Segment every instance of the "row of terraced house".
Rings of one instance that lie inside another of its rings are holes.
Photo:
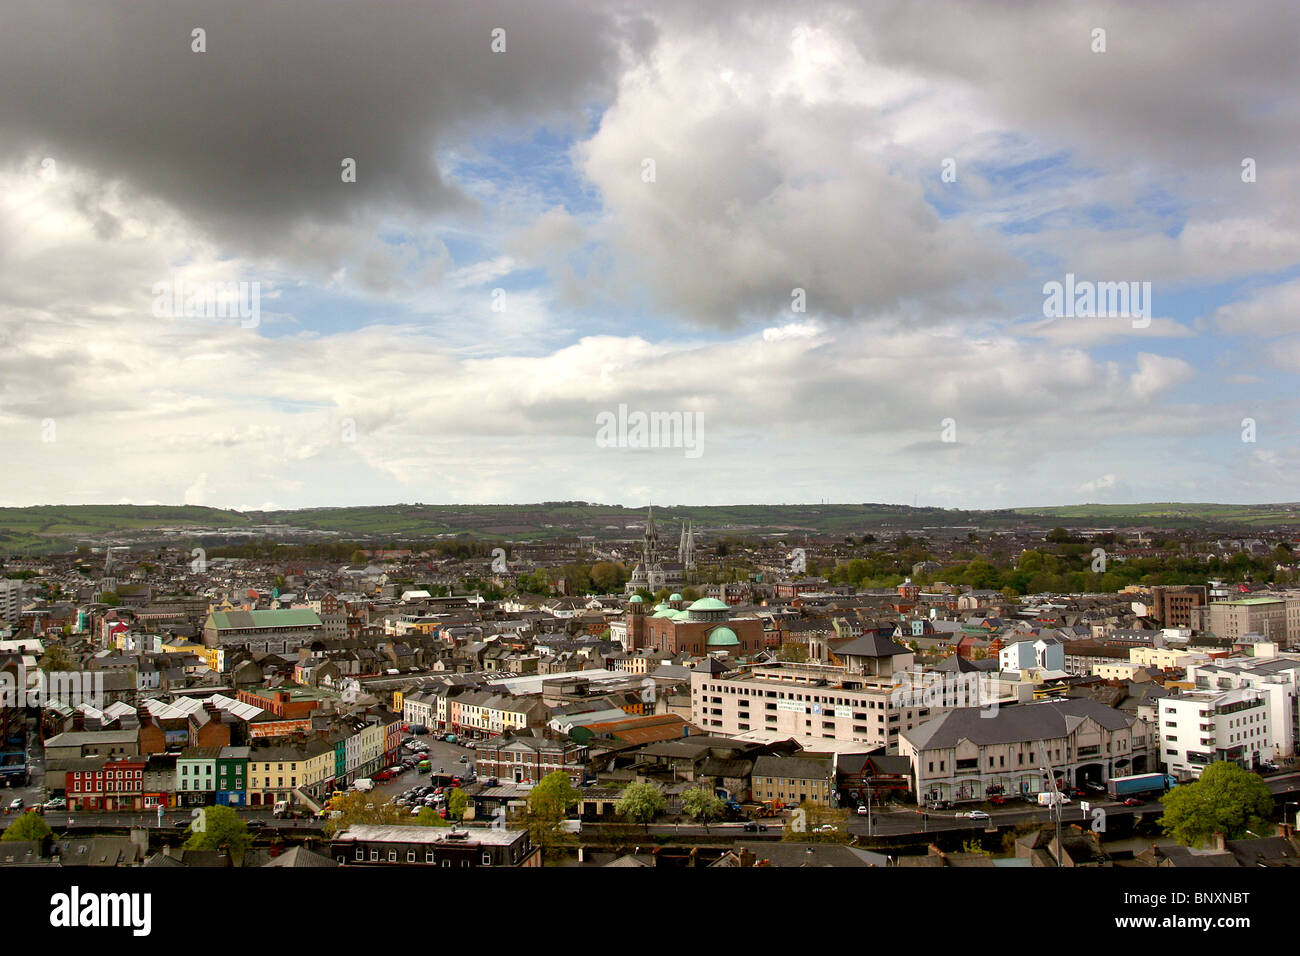
[[[52,794],[66,796],[69,811],[121,811],[213,805],[264,807],[283,801],[315,810],[336,789],[344,789],[354,780],[371,775],[396,760],[400,750],[401,722],[376,720],[350,732],[340,731],[262,746],[188,747],[176,752],[140,754],[137,746],[112,748],[105,754],[96,738],[110,732],[80,732],[59,735],[47,741],[58,749],[78,748],[80,756],[50,758],[46,772],[46,785]]]

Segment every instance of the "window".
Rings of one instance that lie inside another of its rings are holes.
[[[370,861],[379,861],[379,851],[376,849],[372,849],[370,852]]]
[[[407,857],[407,861],[412,863],[416,861],[416,850],[412,849],[408,850]]]
[[[361,847],[357,847],[355,851],[355,860],[364,860],[364,849]]]
[[[485,866],[490,866],[492,863],[492,859],[491,854],[485,852],[482,856],[482,864]]]

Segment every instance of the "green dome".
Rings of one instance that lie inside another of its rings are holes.
[[[669,601],[678,602],[683,600],[681,593],[674,593],[670,595]]]
[[[724,626],[720,626],[709,632],[707,639],[707,646],[711,647],[728,646],[735,646],[740,644],[739,638],[731,628]]]
[[[683,610],[670,610],[666,616],[674,620],[689,620],[689,615],[687,611]]]
[[[629,599],[629,603],[644,603],[643,599],[640,594],[635,594]]]
[[[657,610],[652,616],[654,618],[671,618],[676,612],[670,608],[664,607]]]
[[[695,611],[715,611],[720,610],[725,611],[730,610],[730,606],[718,599],[706,597],[698,600],[691,604],[688,610]]]
[[[671,610],[670,606],[667,603],[661,602],[653,608],[656,611]]]

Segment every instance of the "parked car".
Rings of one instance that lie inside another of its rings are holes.
[[[458,762],[463,763],[468,763],[469,759],[467,755],[462,755],[458,758]]]
[[[1121,802],[1124,806],[1131,807],[1135,807],[1143,805],[1144,801],[1136,797],[1130,797]]]
[[[856,813],[860,816],[869,816],[870,812],[866,805],[858,805]]]
[[[978,810],[973,810],[966,813],[958,813],[959,817],[964,816],[973,821],[987,821],[990,819],[990,815],[986,812]]]
[[[947,810],[952,809],[953,805],[951,801],[943,800],[933,802],[929,806],[930,809],[939,810]]]
[[[767,832],[767,825],[754,822],[749,822],[744,825],[744,831],[749,832]]]
[[[15,797],[10,803],[8,808],[9,812],[15,812],[13,813],[21,812],[25,806],[24,799],[20,797]]]
[[[1278,765],[1271,762],[1260,762],[1258,765],[1258,770],[1266,772],[1277,772],[1279,769]]]

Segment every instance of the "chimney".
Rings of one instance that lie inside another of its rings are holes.
[[[149,848],[149,832],[146,828],[138,827],[133,827],[130,831],[130,842],[136,846],[140,847],[142,855],[147,855]]]
[[[1225,835],[1221,832],[1216,832],[1213,836],[1213,849],[1219,852],[1224,852],[1226,849]]]

